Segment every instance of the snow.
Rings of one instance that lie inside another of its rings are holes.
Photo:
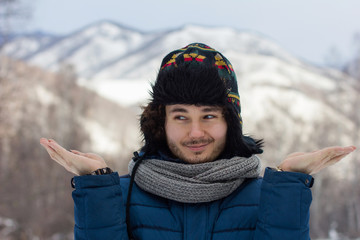
[[[120,26],[111,22],[104,21],[97,24],[91,25],[74,33],[64,37],[59,41],[55,42],[56,38],[51,46],[47,43],[40,41],[21,45],[21,47],[17,47],[14,43],[8,47],[11,51],[26,52],[27,55],[35,54],[28,60],[33,64],[38,65],[51,71],[57,71],[59,64],[67,63],[76,65],[79,75],[86,78],[99,77],[104,78],[134,77],[138,78],[137,69],[142,67],[141,75],[153,67],[155,61],[159,61],[170,49],[176,49],[183,47],[192,42],[203,42],[216,48],[226,55],[236,54],[251,54],[265,56],[275,56],[278,58],[291,63],[298,63],[299,61],[285,51],[277,44],[256,33],[241,31],[225,27],[206,27],[195,25],[187,25],[182,28],[166,32],[144,33],[126,28]],[[133,61],[137,62],[137,68],[127,71],[121,67],[132,66]],[[22,52],[21,56],[26,55]]]
[[[111,138],[111,134],[108,133],[108,129],[107,127],[102,125],[95,121],[92,121],[88,119],[83,119],[82,121],[86,130],[90,135],[91,143],[91,148],[93,152],[105,152],[108,154],[112,154],[116,155],[120,151],[118,143]]]
[[[146,100],[150,98],[149,92],[151,89],[150,84],[147,80],[141,79],[124,79],[120,80],[114,79],[98,79],[90,81],[85,79],[80,79],[79,84],[97,92],[100,95],[108,99],[118,103],[124,106],[132,106],[140,104],[146,102]]]
[[[45,87],[41,85],[37,85],[35,88],[35,92],[39,100],[45,105],[57,104],[61,102],[61,99],[60,99],[50,91],[45,88]]]
[[[17,230],[18,230],[19,226],[19,224],[14,220],[9,218],[5,218],[0,216],[0,237],[6,237]]]
[[[139,47],[144,41],[148,41],[148,38],[143,38],[141,33],[122,28],[116,25],[105,22],[91,26],[82,30],[83,31],[76,32],[66,37],[52,46],[41,50],[29,60],[32,63],[40,66],[52,71],[58,70],[58,65],[64,63],[76,65],[79,74],[86,76],[90,75],[104,64],[111,62],[125,55],[129,52]]]

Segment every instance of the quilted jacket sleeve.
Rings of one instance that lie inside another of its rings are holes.
[[[288,172],[280,172],[267,168],[264,177],[261,189],[261,193],[258,220],[254,240],[275,240],[279,239],[286,240],[309,240],[309,217],[310,213],[309,211],[312,198],[311,190],[310,189],[313,183],[313,178],[309,175],[300,173]]]
[[[90,176],[84,176],[74,177],[75,189],[72,194],[74,202],[74,209],[75,221],[74,234],[75,240],[108,239],[128,240],[125,218],[125,209],[123,205],[123,197],[119,183],[119,177],[117,173],[113,173],[108,175]]]

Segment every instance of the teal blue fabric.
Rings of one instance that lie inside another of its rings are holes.
[[[249,179],[233,193],[224,199],[206,203],[192,204],[181,203],[162,198],[143,191],[135,184],[133,189],[130,209],[131,219],[130,225],[135,239],[140,240],[256,240],[309,240],[309,209],[312,199],[310,187],[312,186],[313,180],[311,176],[306,174],[274,171],[267,168],[263,179]],[[116,172],[110,175],[94,176],[82,176],[74,178],[75,188],[73,195],[75,206],[75,225],[74,232],[76,240],[87,239],[105,239],[124,240],[128,239],[125,217],[125,208],[129,182],[129,177],[119,177]]]

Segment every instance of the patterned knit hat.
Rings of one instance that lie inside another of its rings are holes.
[[[229,127],[227,133],[227,143],[222,154],[222,158],[230,158],[234,156],[250,157],[253,154],[257,154],[262,152],[262,140],[253,139],[252,137],[243,135],[240,101],[235,73],[231,64],[221,53],[201,43],[193,43],[181,49],[172,52],[165,56],[161,64],[160,69],[155,82],[152,86],[151,94],[152,98],[147,106],[145,107],[140,119],[140,126],[144,139],[144,145],[141,150],[147,154],[155,154],[159,151],[164,152],[170,152],[167,145],[166,138],[166,133],[164,129],[165,123],[165,106],[175,104],[184,104],[202,106],[219,106],[224,107],[224,116]]]
[[[221,53],[210,47],[201,43],[192,43],[185,47],[174,51],[165,56],[162,62],[158,78],[153,88],[152,94],[154,103],[162,104],[166,105],[180,103],[188,104],[211,105],[223,105],[227,102],[231,104],[237,115],[242,126],[242,124],[240,100],[235,72],[231,64]],[[163,82],[159,76],[168,74]],[[183,72],[192,72],[190,77]]]

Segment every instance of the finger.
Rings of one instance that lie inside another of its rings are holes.
[[[63,159],[61,157],[55,150],[50,147],[46,146],[44,146],[50,157],[58,163],[63,166],[65,165],[65,163]]]
[[[348,153],[343,153],[345,154],[341,154],[328,159],[321,164],[320,164],[313,169],[312,173],[316,173],[322,170],[323,169],[335,164],[344,158],[348,155],[350,154]]]
[[[306,153],[302,152],[295,152],[290,154],[286,157],[288,158],[291,157],[295,157],[300,155],[304,155]]]
[[[96,154],[92,153],[86,153],[85,156],[92,159],[99,161],[99,160],[103,160],[102,157]]]
[[[320,151],[326,154],[327,153],[333,153],[337,154],[340,153],[338,154],[345,153],[349,153],[355,150],[357,148],[354,146],[341,147],[339,146],[334,146],[332,147],[328,147],[321,150]]]
[[[89,158],[95,160],[102,160],[102,157],[94,153],[83,153],[79,151],[75,150],[71,150],[69,151],[75,154]]]
[[[58,154],[64,158],[65,158],[66,155],[68,155],[69,151],[68,151],[60,145],[55,141],[51,139],[49,141],[49,146],[55,150]]]
[[[51,148],[51,146],[49,144],[49,140],[45,138],[41,138],[40,140],[40,144],[44,147],[47,148]]]
[[[63,166],[67,169],[69,169],[78,168],[79,164],[81,165],[84,161],[84,160],[81,156],[81,155],[71,153],[60,145],[55,141],[51,139],[49,141],[49,146],[54,149],[59,156],[61,157],[61,161],[63,161]]]
[[[357,148],[353,146],[347,147],[332,146],[334,147],[330,147],[324,148],[320,150],[309,153],[307,154],[313,156],[312,158],[314,159],[318,159],[318,161],[323,162],[323,163],[329,161],[334,158],[335,158],[344,154],[348,154],[355,150]]]
[[[316,153],[314,153],[318,156],[315,158],[318,158],[321,163],[324,164],[331,159],[335,157],[339,156],[343,154],[345,154],[344,149],[341,147],[337,147],[337,146],[335,147],[330,147],[324,148],[320,150]]]
[[[75,174],[75,175],[79,175],[79,173],[76,168],[74,168],[73,164],[74,163],[69,160],[65,158],[61,155],[54,149],[50,146],[46,147],[45,147],[49,154],[52,159],[54,160],[62,166],[68,171]]]
[[[78,155],[83,155],[85,154],[81,152],[76,150],[70,150],[70,152],[71,152]]]
[[[83,153],[79,151],[75,150],[70,150],[70,152],[71,152],[78,155],[89,158],[94,159],[96,159],[97,154],[96,156],[96,154],[88,153]]]
[[[40,144],[44,145],[42,144],[48,144],[48,139],[44,138],[40,138]]]
[[[48,153],[55,150],[52,148],[51,147],[46,139],[42,139],[41,138],[40,143],[45,149],[46,151],[47,149]]]
[[[350,154],[351,153],[346,153],[336,156],[333,157],[333,158],[328,161],[331,165],[341,160],[346,157],[346,156]]]
[[[86,168],[92,164],[96,163],[97,162],[91,160],[95,160],[98,161],[103,159],[95,154],[89,153],[83,153],[77,150],[74,150],[68,151],[54,141],[50,140],[50,144],[49,145],[54,147],[56,151],[62,158],[68,167],[77,169],[81,171],[85,168]]]
[[[41,139],[41,144],[45,147],[49,154],[51,158],[57,162],[61,165],[68,171],[77,175],[79,175],[83,172],[84,173],[91,172],[90,170],[97,167],[92,167],[93,163],[91,163],[91,161],[85,154],[81,152],[76,150],[68,151],[57,143],[57,142],[51,139],[49,140],[45,139]]]
[[[329,154],[330,159],[328,160],[330,161],[334,161],[332,160],[338,161],[340,160],[352,152],[356,149],[356,148],[352,146],[350,147],[345,147],[341,149],[338,149],[331,154]]]
[[[347,146],[349,147],[344,147],[344,151],[347,152],[351,153],[352,152],[356,150],[356,147],[354,146]]]

